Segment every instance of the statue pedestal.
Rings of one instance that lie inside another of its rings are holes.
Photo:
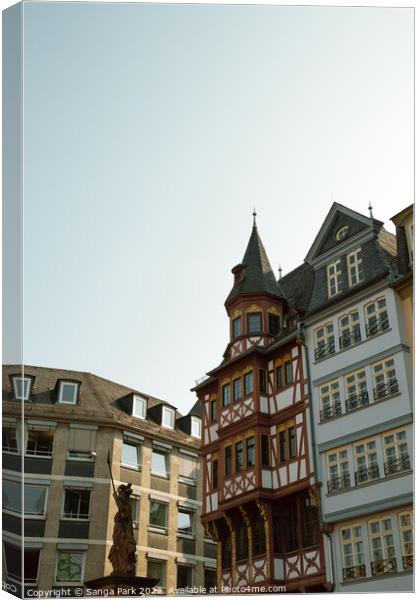
[[[131,575],[110,575],[85,582],[86,593],[90,596],[100,597],[102,596],[107,597],[111,596],[118,597],[135,597],[147,595],[151,595],[155,586],[157,585],[159,579],[142,577]]]

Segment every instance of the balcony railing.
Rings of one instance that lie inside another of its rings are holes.
[[[327,485],[329,493],[342,489],[349,488],[351,485],[350,479],[350,475],[351,474],[347,473],[340,477],[334,477],[330,480],[329,480]]]
[[[378,465],[373,465],[366,468],[360,469],[355,472],[355,478],[356,486],[374,480],[379,479],[379,469]]]
[[[413,556],[411,553],[410,555],[406,555],[402,557],[403,561],[403,569],[406,570],[412,570],[413,568]]]
[[[387,461],[384,465],[385,471],[385,475],[390,475],[410,470],[410,460],[408,456],[403,457],[398,459],[394,459]]]
[[[361,393],[352,395],[347,398],[345,402],[346,406],[346,412],[350,412],[360,407],[365,406],[369,404],[369,396],[367,391],[362,391]]]
[[[344,349],[350,347],[355,344],[361,341],[361,335],[360,328],[358,327],[352,330],[345,333],[339,337],[339,341],[340,349]]]
[[[333,404],[333,405],[321,410],[320,413],[320,419],[321,423],[322,423],[336,416],[338,416],[342,414],[341,403],[338,401]]]
[[[374,389],[374,395],[375,401],[382,399],[394,394],[398,393],[399,389],[399,384],[398,379],[392,377],[386,384],[385,382],[377,384]]]
[[[331,354],[335,353],[335,342],[334,338],[331,338],[328,342],[327,344],[322,344],[318,346],[315,350],[315,360],[319,360]]]
[[[376,319],[374,322],[366,324],[366,333],[367,337],[370,337],[388,329],[389,325],[388,316],[384,316],[379,319]]]
[[[379,575],[395,573],[397,572],[397,567],[396,558],[394,558],[379,560],[371,562],[372,575]]]
[[[354,566],[350,567],[347,567],[343,568],[343,580],[349,580],[364,577],[366,576],[366,566],[363,564]]]

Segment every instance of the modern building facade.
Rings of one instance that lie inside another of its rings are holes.
[[[322,533],[319,515],[319,495],[315,477],[311,437],[308,381],[305,352],[295,311],[285,297],[273,273],[254,220],[252,232],[242,263],[233,268],[234,284],[225,304],[230,322],[230,340],[219,366],[208,372],[208,376],[194,388],[201,403],[203,422],[203,525],[218,545],[218,569],[217,578],[219,592],[317,591],[330,590],[332,573],[330,539],[328,534]]]
[[[200,411],[195,407],[184,417],[168,403],[88,373],[26,366],[7,365],[3,367],[3,575],[7,591],[20,595],[22,578],[26,595],[31,590],[68,590],[72,593],[86,581],[110,574],[111,565],[107,558],[112,542],[115,507],[107,459],[109,454],[114,484],[133,482],[132,512],[137,542],[137,575],[157,578],[162,592],[173,593],[176,588],[210,585],[215,579],[216,549],[215,543],[205,537],[200,521],[201,507],[201,467],[198,453],[201,433]],[[23,531],[24,571],[20,569]],[[21,485],[25,487],[23,508],[21,502]]]
[[[412,206],[393,217],[398,236],[385,231],[382,222],[334,203],[302,265],[276,281],[255,225],[243,261],[233,269],[234,285],[225,304],[230,321],[231,337],[220,365],[207,373],[207,377],[194,388],[201,403],[203,422],[203,523],[218,545],[217,579],[220,591],[254,591],[283,583],[287,591],[407,591],[413,589],[413,540],[412,536],[413,468],[412,260],[413,224]]]

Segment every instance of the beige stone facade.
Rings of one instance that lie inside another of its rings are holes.
[[[129,482],[133,484],[133,515],[137,545],[137,576],[161,576],[161,589],[166,593],[174,593],[177,588],[210,586],[214,578],[216,545],[205,537],[200,521],[201,507],[201,468],[199,456],[198,413],[182,416],[171,406],[159,400],[89,374],[30,367],[25,367],[23,378],[30,378],[29,398],[25,401],[17,400],[14,378],[23,377],[18,366],[5,366],[3,370],[3,483],[5,494],[3,513],[4,579],[13,593],[20,593],[19,576],[15,560],[21,544],[21,517],[18,499],[21,460],[25,462],[24,481],[25,509],[25,588],[43,590],[83,587],[85,582],[111,573],[112,567],[107,558],[112,542],[115,508],[107,459],[109,453],[115,486]],[[62,382],[79,382],[78,394],[74,405],[59,402]],[[133,417],[133,407],[139,397],[145,418]],[[162,424],[163,406],[173,421],[173,429]],[[193,419],[195,436],[190,434]]]

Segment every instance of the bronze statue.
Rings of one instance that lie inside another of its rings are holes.
[[[118,510],[114,518],[113,545],[109,553],[108,558],[112,564],[113,568],[112,575],[135,575],[136,569],[136,542],[134,537],[130,497],[132,493],[132,483],[122,484],[118,487],[118,491],[114,490],[113,496],[116,502]]]

